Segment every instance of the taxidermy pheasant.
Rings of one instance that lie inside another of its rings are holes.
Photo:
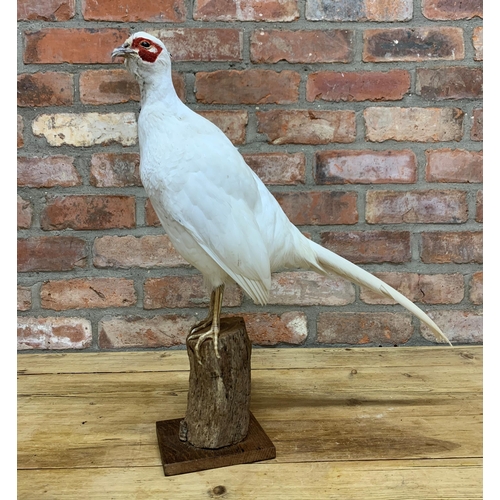
[[[141,95],[141,107],[138,123],[141,180],[162,225],[177,251],[203,274],[205,284],[212,291],[208,317],[192,328],[188,338],[196,340],[196,353],[199,361],[201,343],[212,338],[217,357],[221,306],[225,282],[235,281],[258,304],[267,304],[271,282],[271,272],[286,268],[299,268],[315,271],[324,275],[333,273],[395,300],[429,326],[436,337],[449,341],[437,325],[419,308],[400,293],[358,266],[306,238],[289,220],[274,197],[246,163],[239,152],[219,128],[187,107],[177,96],[172,81],[170,56],[164,44],[157,38],[145,32],[137,32],[112,52],[112,57],[122,56],[126,67],[139,83]]]

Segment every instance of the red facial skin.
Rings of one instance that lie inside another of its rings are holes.
[[[162,47],[161,47],[151,40],[143,37],[138,37],[133,40],[131,48],[138,50],[138,55],[142,60],[147,62],[154,63],[162,51]]]

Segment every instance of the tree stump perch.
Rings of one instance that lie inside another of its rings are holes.
[[[221,319],[221,328],[219,336],[219,358],[217,358],[212,340],[206,341],[200,346],[200,361],[194,351],[197,339],[187,340],[187,349],[190,362],[190,373],[188,399],[186,415],[180,431],[181,440],[187,439],[190,444],[199,448],[217,449],[237,443],[244,439],[248,432],[250,416],[249,410],[251,386],[251,344],[242,318]]]
[[[189,389],[186,415],[184,419],[160,421],[156,423],[157,435],[164,472],[166,476],[276,458],[275,447],[250,411],[251,375],[251,346],[242,317],[222,318],[219,338],[219,359],[215,354],[213,340],[208,339],[200,347],[201,364],[194,351],[197,339],[187,340],[187,350],[190,363]]]

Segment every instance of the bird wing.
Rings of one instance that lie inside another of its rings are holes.
[[[190,208],[181,211],[181,216],[179,221],[208,255],[258,303],[266,303],[271,280],[268,251],[264,243],[254,216],[245,201],[217,188],[214,184],[206,182],[200,195],[196,197],[196,190],[186,190],[190,202],[182,206]]]
[[[169,127],[161,133],[154,134],[156,144],[162,144],[158,154],[161,158],[154,169],[157,177],[149,182],[156,185],[151,196],[160,198],[157,203],[163,207],[168,215],[184,228],[210,257],[258,303],[266,303],[271,279],[268,249],[262,236],[255,214],[260,212],[261,199],[254,175],[238,151],[219,128],[199,115],[192,113],[189,118]]]

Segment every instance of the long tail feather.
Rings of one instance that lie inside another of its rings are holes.
[[[399,292],[385,283],[381,280],[353,263],[313,242],[308,240],[316,256],[321,267],[328,271],[339,275],[354,283],[367,287],[374,292],[388,297],[394,300],[411,312],[430,327],[437,340],[444,340],[451,346],[451,342],[431,318],[417,306],[407,298]]]

